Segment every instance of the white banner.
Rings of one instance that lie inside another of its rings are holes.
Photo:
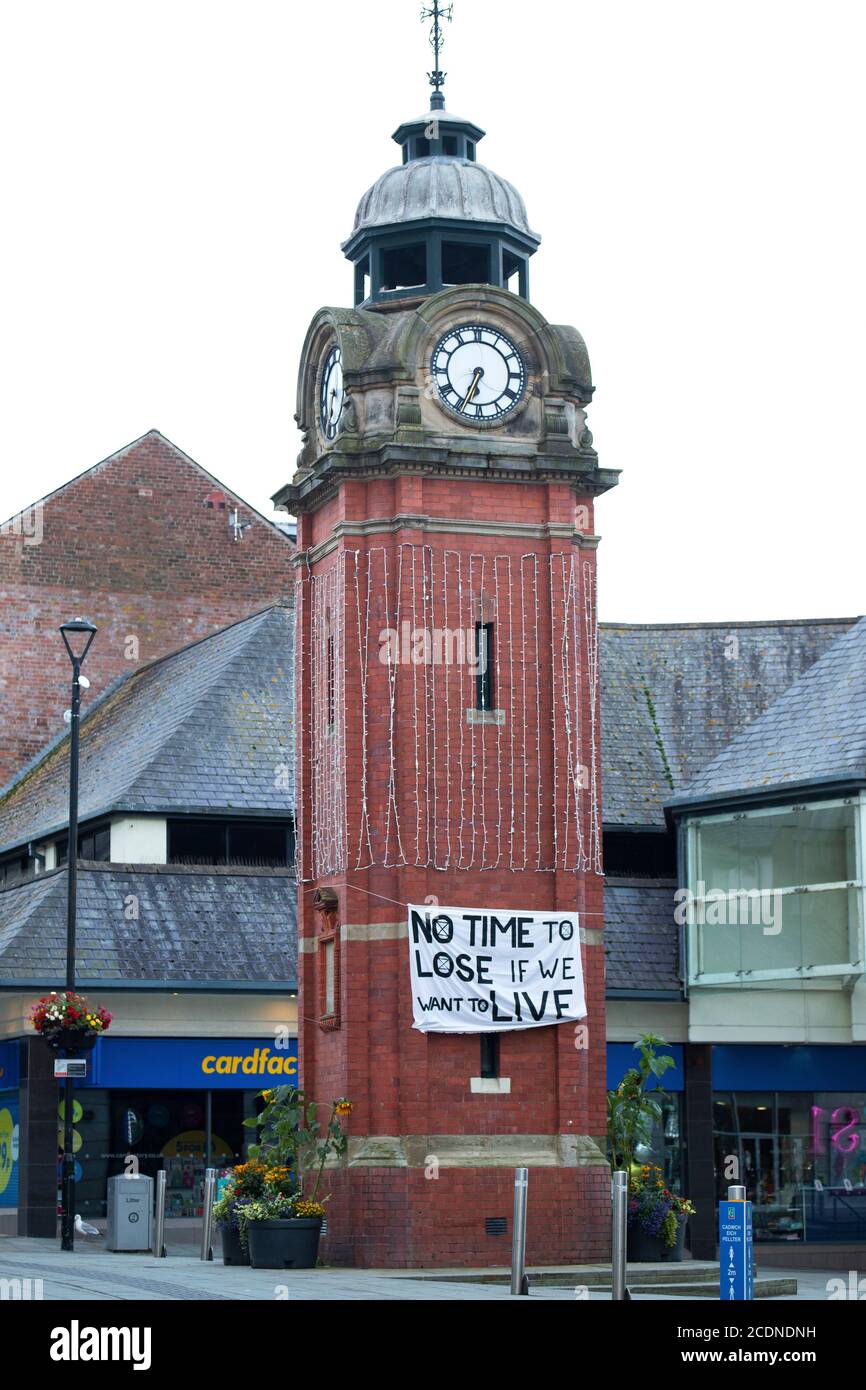
[[[409,904],[409,941],[414,1027],[424,1032],[465,1033],[521,1029],[579,1020],[586,1016],[577,913],[522,911],[484,908],[459,908]]]

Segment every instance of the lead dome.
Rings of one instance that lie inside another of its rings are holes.
[[[402,149],[402,163],[385,171],[359,200],[351,235],[341,248],[355,267],[355,303],[384,307],[391,301],[428,295],[457,284],[495,284],[528,298],[528,260],[539,244],[540,236],[531,228],[523,199],[513,184],[476,160],[476,149],[485,132],[469,120],[435,108],[397,128],[392,138]]]

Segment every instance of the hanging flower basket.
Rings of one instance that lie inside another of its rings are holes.
[[[91,1006],[85,996],[69,991],[61,991],[45,996],[34,1005],[30,1016],[35,1030],[54,1052],[83,1052],[92,1050],[97,1040],[110,1026],[112,1015],[100,1006]]]
[[[95,1046],[98,1034],[93,1033],[88,1034],[77,1030],[65,1029],[44,1035],[46,1044],[54,1052],[90,1052]]]

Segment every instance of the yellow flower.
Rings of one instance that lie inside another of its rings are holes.
[[[325,1213],[324,1206],[319,1202],[308,1200],[300,1200],[295,1207],[295,1214],[299,1217],[323,1217]]]

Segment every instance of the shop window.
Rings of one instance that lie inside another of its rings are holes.
[[[753,1206],[754,1239],[767,1242],[816,1241],[862,1241],[866,1236],[866,1096],[862,1093],[764,1093],[739,1091],[714,1095],[715,1155],[719,1197],[725,1196],[732,1159],[736,1160],[738,1175]]]
[[[459,242],[442,242],[442,280],[444,285],[490,283],[490,251],[488,246]]]
[[[756,982],[861,973],[861,884],[857,876],[857,804],[839,800],[699,818],[688,823],[687,887],[677,892],[677,920],[688,925],[690,982],[697,987],[747,979]]]
[[[154,1178],[161,1169],[167,1175],[166,1219],[202,1217],[205,1173],[208,1167],[224,1168],[243,1161],[253,1132],[244,1126],[244,1120],[258,1111],[257,1089],[176,1090],[169,1086],[157,1089],[77,1089],[76,1094],[83,1110],[75,1126],[83,1142],[77,1153],[80,1175],[76,1182],[76,1207],[87,1220],[105,1218],[107,1179],[128,1170],[129,1155],[135,1156],[141,1173]]]
[[[427,246],[423,242],[382,250],[382,275],[381,290],[386,291],[413,288],[421,288],[427,284]]]

